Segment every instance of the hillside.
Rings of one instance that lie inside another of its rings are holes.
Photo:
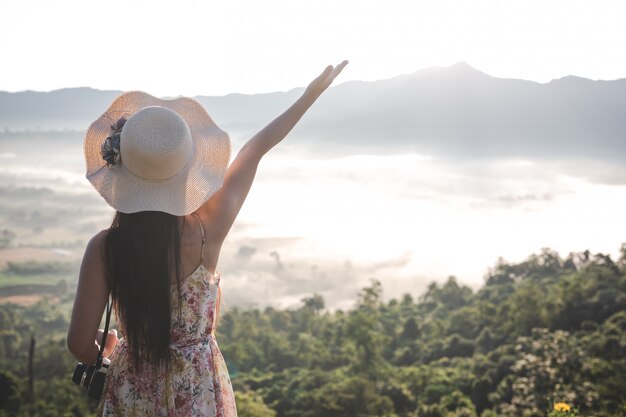
[[[622,140],[626,124],[626,80],[598,81],[569,76],[543,84],[530,81],[492,77],[463,63],[445,68],[431,68],[387,79],[367,82],[351,81],[333,87],[314,105],[293,132],[303,137],[298,146],[326,152],[348,152],[354,150],[384,153],[410,151],[454,157],[488,158],[506,156],[517,156],[537,158],[564,157],[604,158],[613,161],[621,161],[626,155],[626,142]],[[29,128],[50,129],[69,128],[83,130],[100,115],[120,92],[78,88],[59,90],[47,93],[40,92],[0,93],[0,126],[10,130]],[[301,87],[289,91],[250,95],[202,96],[196,97],[223,128],[255,131],[281,113],[302,91]]]
[[[303,299],[300,309],[226,309],[216,333],[221,350],[227,360],[241,416],[315,417],[342,416],[452,417],[545,416],[553,402],[565,402],[580,409],[582,416],[621,417],[626,409],[626,246],[622,246],[620,259],[614,260],[603,254],[573,253],[564,258],[548,248],[518,264],[498,263],[490,269],[484,286],[475,292],[450,277],[445,284],[432,283],[424,294],[414,294],[408,289],[403,298],[382,302],[383,284],[374,278],[359,294],[352,309],[327,312],[323,298],[315,293]],[[69,317],[55,305],[45,300],[29,307],[0,304],[0,416],[58,415],[92,416],[96,405],[88,403],[81,389],[71,385],[70,378],[75,362],[64,346]],[[25,402],[27,350],[31,332],[36,338],[35,367],[35,402]],[[62,302],[70,301],[74,294],[59,295]]]

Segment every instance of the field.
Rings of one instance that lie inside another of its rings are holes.
[[[30,306],[45,299],[52,304],[58,304],[60,300],[59,296],[76,286],[79,260],[70,252],[59,249],[52,249],[29,247],[23,248],[13,248],[0,250],[0,304],[14,304],[22,306]]]

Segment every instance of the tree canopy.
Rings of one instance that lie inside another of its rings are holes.
[[[329,311],[321,294],[303,297],[300,309],[232,309],[224,314],[217,333],[218,344],[227,362],[236,394],[240,416],[279,417],[355,416],[440,417],[546,416],[553,403],[564,402],[580,410],[581,415],[604,417],[626,415],[626,244],[615,261],[605,254],[573,253],[564,258],[548,248],[515,265],[500,260],[488,272],[483,286],[475,292],[452,276],[442,283],[431,283],[423,294],[406,293],[399,299],[384,300],[384,284],[375,278],[358,293],[353,309]],[[17,415],[93,415],[96,406],[88,401],[83,391],[69,381],[75,362],[64,346],[68,319],[55,304],[45,300],[30,307],[0,304],[0,416]],[[35,401],[27,402],[27,347],[32,333],[38,339],[35,360]]]

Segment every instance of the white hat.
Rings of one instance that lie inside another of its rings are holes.
[[[106,112],[89,127],[84,142],[84,147],[87,171],[86,177],[109,205],[123,213],[133,213],[141,211],[160,211],[180,216],[193,212],[205,202],[221,187],[231,154],[231,144],[229,135],[218,127],[199,102],[187,97],[170,100],[162,100],[145,93],[136,91],[123,94],[114,101]],[[119,145],[111,146],[116,140]]]

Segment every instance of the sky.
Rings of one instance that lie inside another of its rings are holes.
[[[346,58],[351,62],[336,82],[383,79],[433,66],[447,66],[463,61],[493,76],[546,82],[567,75],[574,75],[595,79],[626,78],[626,24],[626,3],[622,1],[554,0],[390,1],[352,0],[283,1],[279,0],[182,1],[110,1],[104,2],[20,0],[0,3],[1,91],[46,91],[68,87],[87,87],[121,90],[140,89],[159,96],[247,94],[287,90],[304,86],[329,64],[337,64]]]
[[[526,79],[544,83],[567,75],[606,80],[626,78],[626,2],[566,0],[379,1],[359,0],[277,1],[109,1],[105,2],[20,0],[0,2],[0,91],[49,90],[71,87],[144,91],[159,96],[249,94],[288,90],[306,85],[329,64],[351,61],[334,84],[357,80],[380,80],[434,66],[449,66],[462,61],[494,77]],[[382,280],[388,297],[420,293],[431,280],[443,281],[449,274],[476,288],[500,255],[508,262],[518,262],[548,246],[563,255],[584,249],[615,255],[623,239],[626,185],[597,183],[560,169],[561,160],[498,159],[486,166],[467,161],[461,165],[426,155],[350,155],[333,158],[299,155],[286,148],[265,162],[224,248],[219,267],[229,276],[230,305],[299,305],[301,297],[320,291],[332,306],[347,307],[354,301],[356,292],[373,276]],[[5,137],[0,150],[0,186],[28,186],[13,207],[7,195],[0,203],[0,213],[18,213],[31,234],[19,235],[27,243],[40,243],[25,213],[40,216],[41,185],[55,184],[54,203],[48,203],[41,221],[62,216],[67,207],[91,207],[73,227],[46,225],[46,236],[62,240],[105,227],[111,220],[111,211],[84,179],[81,142],[69,137],[64,143],[17,137],[12,143]],[[230,132],[239,145],[249,132]],[[285,192],[294,197],[283,203]]]

